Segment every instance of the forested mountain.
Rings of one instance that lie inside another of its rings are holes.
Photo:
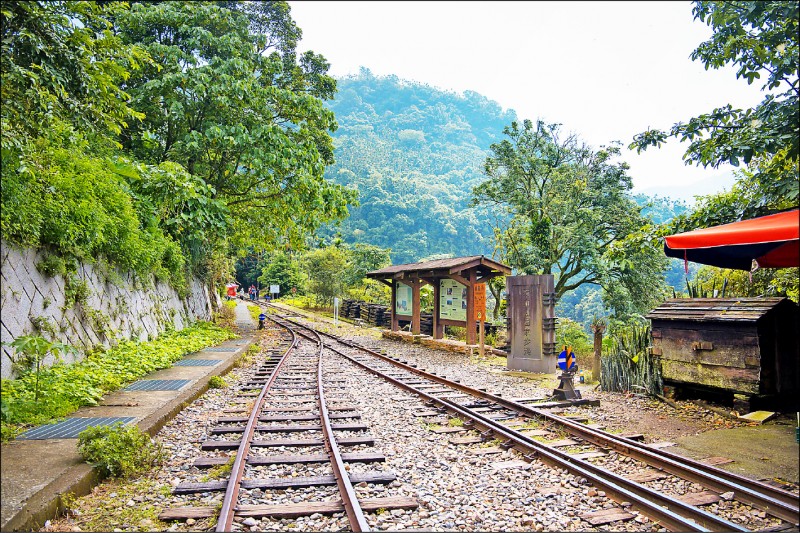
[[[339,79],[337,96],[326,104],[335,113],[339,128],[334,134],[336,163],[326,169],[326,178],[359,191],[360,205],[351,209],[349,218],[336,227],[329,226],[320,234],[330,240],[338,234],[345,243],[364,243],[391,249],[394,264],[417,261],[438,254],[466,255],[477,254],[492,255],[494,244],[492,214],[484,208],[469,208],[473,187],[487,179],[482,170],[490,145],[503,141],[503,129],[518,118],[513,110],[504,110],[496,103],[470,90],[461,95],[402,80],[395,76],[375,76],[365,68],[358,75]],[[590,285],[564,295],[559,305],[559,315],[587,324],[593,315],[605,315],[598,285]],[[636,195],[634,199],[656,223],[662,223],[688,210],[686,203],[666,198]],[[678,289],[685,283],[682,262],[674,261],[666,280]]]
[[[504,110],[496,103],[470,90],[462,95],[442,91],[430,86],[403,81],[395,76],[377,77],[365,68],[358,75],[338,80],[338,94],[328,105],[335,114],[340,128],[334,134],[336,163],[326,169],[326,177],[340,184],[359,189],[360,206],[351,209],[351,216],[337,228],[328,228],[327,236],[340,232],[345,243],[361,242],[391,249],[393,263],[411,262],[436,254],[470,255],[475,254],[491,255],[493,245],[490,218],[485,209],[468,207],[473,187],[482,181],[481,169],[490,145],[501,140],[503,128],[517,117],[512,110]]]

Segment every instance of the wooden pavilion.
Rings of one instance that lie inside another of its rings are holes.
[[[420,331],[420,290],[423,284],[432,285],[434,293],[433,328],[434,339],[442,339],[445,325],[466,327],[466,336],[467,344],[476,344],[476,327],[478,320],[476,313],[476,287],[495,277],[511,274],[511,267],[479,255],[419,262],[408,264],[395,265],[367,273],[367,277],[381,282],[391,287],[391,331],[399,330],[399,320],[410,320],[412,333],[418,335]]]

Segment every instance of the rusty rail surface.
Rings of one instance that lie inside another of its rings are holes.
[[[316,340],[299,332],[299,334],[318,344],[319,350],[319,358],[317,372],[318,405],[325,447],[328,453],[345,510],[353,532],[366,532],[370,530],[345,466],[332,429],[324,394],[322,364],[324,344],[318,332],[311,330],[317,336]]]
[[[288,329],[292,336],[292,342],[275,367],[267,382],[263,386],[250,414],[241,442],[237,451],[226,490],[215,531],[220,532],[231,531],[237,502],[245,467],[254,435],[259,416],[268,393],[289,355],[297,347],[298,340],[293,330]]]
[[[610,448],[680,477],[719,491],[733,491],[737,500],[747,503],[794,525],[798,523],[798,497],[790,493],[727,471],[667,452],[649,447],[641,443],[584,426],[568,419],[452,381],[420,370],[408,364],[324,332],[317,332],[344,345],[361,351],[416,375],[475,397],[495,403],[517,413],[543,418],[562,425],[569,433],[595,445]],[[631,501],[631,494],[643,494],[645,498],[651,497],[647,488],[599,468],[586,461],[545,446],[516,431],[444,398],[437,398],[378,371],[333,348],[327,347],[358,365],[449,410],[497,433],[524,450],[532,450],[547,461],[585,476],[587,469],[599,469],[603,475],[609,474],[613,480],[612,486],[605,485],[600,479],[596,483],[606,486],[609,492]],[[662,499],[662,506],[678,508],[695,515],[697,524],[728,531],[747,530],[742,527],[692,506],[688,506],[671,498]],[[669,514],[665,515],[659,511],[643,508],[643,512],[671,528],[679,530],[694,529],[696,525],[689,525]],[[290,323],[309,330],[317,331],[312,328],[284,317]],[[651,495],[656,501],[660,495]]]

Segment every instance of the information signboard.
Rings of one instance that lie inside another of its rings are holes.
[[[398,282],[396,292],[396,304],[395,313],[399,315],[412,315],[413,309],[412,290],[411,286]]]
[[[486,284],[484,283],[474,285],[474,298],[475,320],[480,321],[486,321]]]
[[[445,319],[461,321],[466,321],[467,295],[467,288],[463,284],[451,279],[447,278],[440,280],[440,318]]]

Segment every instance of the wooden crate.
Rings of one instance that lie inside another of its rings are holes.
[[[798,394],[798,305],[786,298],[743,298],[731,299],[712,298],[669,299],[646,316],[652,321],[653,353],[660,356],[664,381],[699,385],[746,395],[775,395],[790,398]]]

